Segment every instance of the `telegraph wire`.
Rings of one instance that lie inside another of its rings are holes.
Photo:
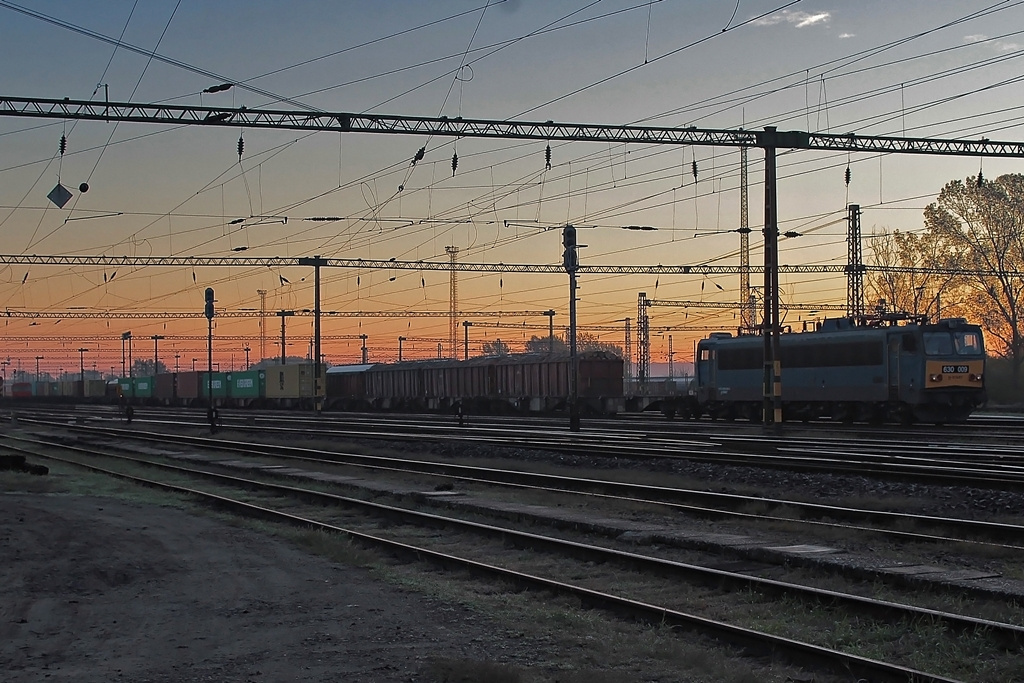
[[[681,46],[647,61],[622,70],[590,84],[579,88],[518,113],[510,118],[519,118],[526,114],[558,102],[632,72],[650,64],[674,55],[682,51],[709,41],[728,32],[747,25],[765,17],[783,10],[802,1],[800,0],[791,0],[777,8],[751,18],[736,25]]]
[[[860,61],[867,57],[931,34],[985,16],[989,13],[1000,11],[1024,4],[1024,0],[1019,0],[1011,5],[1004,7],[1006,0],[1001,0],[993,5],[928,30],[878,46],[871,47],[849,55],[821,63],[812,67],[803,69],[762,81],[758,83],[733,90],[714,97],[709,97],[691,104],[686,107],[669,110],[638,121],[636,123],[648,122],[671,116],[676,116],[688,113],[700,106],[712,106],[719,101],[750,90],[793,78],[798,78],[802,74],[814,71],[816,77],[822,74],[827,75],[841,67]],[[760,93],[754,93],[748,98],[736,100],[739,106],[788,89],[803,86],[805,80],[798,80],[792,83]],[[836,65],[831,69],[825,69],[831,65]],[[907,62],[916,57],[908,57]]]

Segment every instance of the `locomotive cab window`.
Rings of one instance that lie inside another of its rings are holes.
[[[904,352],[911,353],[917,353],[917,337],[912,333],[904,333],[902,336],[902,348]]]
[[[957,354],[962,355],[980,355],[982,352],[982,343],[980,334],[976,332],[954,332],[953,337]]]
[[[952,336],[947,332],[925,332],[923,336],[924,337],[925,353],[928,355],[948,355],[953,353]]]

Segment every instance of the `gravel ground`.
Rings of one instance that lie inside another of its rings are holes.
[[[576,659],[598,661],[601,642],[590,643],[595,653],[567,653],[555,632],[540,637],[505,627],[468,609],[383,582],[370,571],[335,563],[268,536],[175,508],[69,494],[0,493],[0,604],[0,669],[3,681],[148,681],[159,683],[186,681],[533,681],[721,680],[698,675],[627,675],[606,679],[596,671],[585,677],[559,675],[552,666]],[[806,474],[681,461],[637,463],[631,460],[577,457],[529,451],[423,444],[423,450],[451,457],[489,459],[504,457],[598,470],[635,469],[670,472],[706,482],[708,488],[725,492],[763,490],[766,495],[796,494],[808,500],[875,498],[910,501],[916,512],[982,518],[1024,515],[1024,494],[890,482],[848,475]],[[442,673],[449,663],[485,663],[472,678]],[[534,673],[523,678],[497,678],[488,667],[505,665]],[[766,680],[741,674],[736,681]],[[630,668],[643,673],[643,662]],[[376,441],[369,448],[388,448]]]
[[[0,670],[6,683],[46,681],[172,683],[180,681],[437,681],[427,673],[437,660],[512,661],[527,665],[546,655],[538,645],[507,634],[469,611],[382,583],[366,571],[334,563],[258,533],[176,509],[89,496],[6,493],[0,501]]]
[[[1003,516],[1024,517],[1024,492],[967,487],[945,486],[873,478],[848,474],[809,473],[675,459],[646,460],[627,458],[596,457],[519,449],[501,449],[453,444],[431,444],[424,447],[442,456],[481,459],[506,458],[511,461],[545,462],[558,466],[594,470],[635,470],[673,474],[704,482],[706,490],[724,493],[746,493],[759,490],[764,496],[843,505],[858,507],[874,502],[874,508],[904,510],[924,514],[972,519],[992,519]],[[382,448],[381,442],[367,442],[367,448]]]

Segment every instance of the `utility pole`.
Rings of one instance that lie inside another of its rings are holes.
[[[208,321],[208,370],[207,374],[208,382],[208,396],[209,400],[208,413],[211,435],[216,431],[216,411],[214,403],[212,370],[213,372],[212,353],[212,321],[215,315],[215,310],[214,306],[215,298],[215,294],[213,288],[207,287],[205,290],[205,303],[204,314]]]
[[[87,348],[79,348],[78,350],[80,354],[80,369],[81,391],[81,397],[85,398],[85,390],[84,367],[84,353],[90,350]]]
[[[553,320],[555,312],[552,308],[544,312],[544,315],[549,318],[548,329],[549,333],[548,338],[548,353],[553,355],[554,349]]]
[[[398,336],[398,362],[402,362],[403,343],[407,338],[403,336]]]
[[[464,329],[464,360],[468,360],[469,356],[469,328],[473,323],[467,320],[462,322]]]
[[[248,344],[242,349],[245,353],[245,369],[248,370],[250,369],[249,354],[251,349]]]
[[[314,372],[313,389],[314,395],[314,407],[317,414],[322,411],[324,393],[321,384],[321,289],[320,266],[328,265],[328,261],[318,255],[312,258],[299,258],[299,265],[314,266],[314,363],[313,361]]]
[[[848,209],[848,290],[847,315],[859,320],[865,315],[863,281],[865,268],[862,262],[862,251],[860,218],[861,214],[860,206],[856,204],[849,204]]]
[[[266,321],[267,315],[266,304],[267,290],[258,289],[257,292],[260,298],[260,319],[259,323],[260,337],[260,345],[259,349],[261,360],[266,358]]]
[[[457,357],[457,323],[458,303],[457,282],[456,259],[459,249],[457,246],[446,246],[446,251],[449,257],[451,266],[450,275],[450,297],[449,320],[449,351],[454,359]]]
[[[130,342],[132,335],[130,331],[127,331],[121,334],[122,344],[122,376],[131,377]],[[125,364],[125,352],[126,342],[128,342],[129,353],[128,368],[126,372]]]
[[[36,366],[36,376],[35,381],[38,383],[40,379],[39,361],[43,359],[43,356],[35,356]]]
[[[639,292],[638,297],[637,328],[637,381],[642,394],[649,378],[650,366],[650,332],[648,312],[648,300],[645,292]]]
[[[577,283],[576,274],[578,267],[578,247],[575,227],[567,224],[563,229],[563,265],[569,277],[569,292],[570,296],[569,307],[570,326],[569,331],[569,346],[570,356],[568,389],[569,387],[569,430],[577,433],[580,429],[580,420],[578,400],[578,368],[576,318]]]
[[[343,133],[357,132],[491,138],[738,147],[758,147],[765,151],[765,220],[764,325],[764,417],[766,427],[781,422],[781,392],[779,293],[777,177],[776,160],[778,148],[808,150],[1017,158],[1024,158],[1024,143],[981,140],[842,135],[796,131],[781,131],[769,126],[762,131],[701,129],[691,127],[618,126],[437,117],[432,118],[337,112],[288,111],[258,108],[223,108],[65,99],[0,97],[0,116],[47,118],[62,120],[128,121],[163,124],[332,131]],[[451,296],[449,343],[454,347],[456,336],[456,296]],[[449,252],[453,295],[455,290],[455,246]],[[645,320],[637,319],[638,328],[642,333]],[[644,378],[642,350],[639,377]],[[365,261],[350,267],[366,267]]]
[[[749,261],[750,256],[749,235],[751,231],[749,227],[748,176],[748,148],[744,146],[740,148],[741,156],[740,181],[740,226],[738,230],[740,237],[740,313],[740,325],[745,330],[752,330],[755,324],[753,306],[751,305]]]
[[[673,379],[674,371],[673,364],[674,358],[673,341],[673,337],[670,333],[668,336],[668,377],[670,380]]]
[[[163,335],[158,335],[156,334],[151,337],[154,342],[154,375],[158,374],[158,341],[165,338]]]
[[[624,340],[625,362],[624,373],[627,381],[632,381],[632,357],[633,359],[632,348],[631,319],[628,317],[624,319],[625,326],[624,333]]]
[[[286,362],[286,317],[294,316],[296,312],[289,310],[280,310],[275,314],[281,317],[281,364],[285,366]]]
[[[782,390],[781,367],[779,303],[777,193],[776,147],[774,143],[764,145],[765,159],[765,209],[764,232],[764,296],[765,300],[763,333],[764,379],[763,383],[764,391],[763,420],[765,429],[778,433],[782,420],[782,409],[781,394]],[[773,127],[766,127],[766,141],[773,141],[777,130]]]

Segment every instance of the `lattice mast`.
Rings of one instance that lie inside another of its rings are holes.
[[[267,290],[258,289],[257,292],[260,298],[260,316],[259,320],[260,342],[260,361],[266,359],[266,319],[267,315],[266,304]]]
[[[668,378],[671,379],[674,377],[674,356],[673,341],[673,337],[670,333],[668,336]]]
[[[750,265],[748,183],[748,160],[747,147],[740,147],[741,156],[740,179],[740,280],[739,284],[740,296],[740,325],[745,330],[752,330],[755,325],[755,316],[753,302],[751,298],[749,265]]]
[[[625,353],[624,364],[624,374],[627,381],[633,380],[633,352],[632,347],[631,318],[624,318],[625,326],[624,349]]]
[[[645,293],[641,292],[638,296],[637,335],[637,380],[642,387],[649,379],[650,365],[650,334],[648,312],[648,300]]]
[[[456,351],[458,335],[458,325],[457,321],[458,305],[457,278],[456,261],[459,248],[456,246],[446,246],[446,251],[449,257],[451,267],[450,272],[450,297],[449,320],[449,357],[454,359],[457,355]]]
[[[858,318],[864,317],[864,268],[862,254],[860,217],[861,213],[860,206],[851,203],[848,207],[848,262],[847,267],[848,289],[847,314],[851,317]]]

